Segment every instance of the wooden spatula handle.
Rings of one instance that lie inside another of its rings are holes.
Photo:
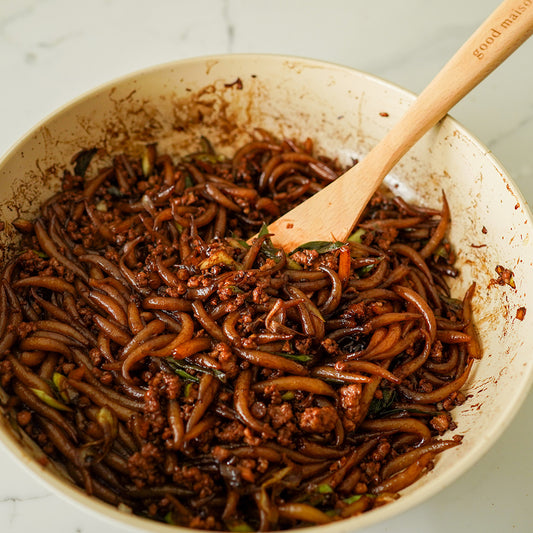
[[[459,101],[525,41],[533,32],[533,0],[505,0],[473,34],[431,82],[399,121],[363,160],[321,191],[270,225],[269,230],[274,233],[273,242],[287,250],[291,250],[298,245],[311,240],[346,240],[366,205],[385,177],[404,154]]]
[[[408,150],[425,133],[450,111],[449,110],[485,78],[522,44],[533,32],[533,0],[506,0],[498,7],[455,54],[423,91],[401,120],[388,134],[388,148],[393,150],[388,155],[389,162],[382,171],[384,177],[392,167]]]

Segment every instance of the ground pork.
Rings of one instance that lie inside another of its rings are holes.
[[[299,425],[302,430],[311,433],[317,433],[321,434],[328,433],[333,430],[338,419],[337,413],[334,407],[330,406],[326,406],[324,407],[308,407],[299,415],[298,420]]]

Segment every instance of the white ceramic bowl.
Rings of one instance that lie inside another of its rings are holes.
[[[0,253],[7,254],[14,238],[9,221],[36,212],[39,202],[52,194],[72,156],[81,149],[96,146],[111,150],[135,150],[156,139],[161,147],[183,153],[197,144],[200,135],[205,135],[216,145],[233,146],[246,138],[251,128],[260,127],[279,135],[302,139],[312,137],[321,152],[338,156],[341,161],[363,156],[401,116],[415,96],[389,83],[353,69],[300,58],[262,55],[229,55],[180,61],[137,72],[92,91],[43,120],[0,160],[0,220],[7,224],[0,236]],[[464,435],[463,444],[439,456],[434,470],[408,489],[397,502],[351,519],[320,527],[323,533],[354,531],[406,510],[435,494],[475,463],[504,431],[525,397],[532,383],[533,351],[533,248],[529,247],[533,221],[526,205],[511,178],[483,145],[449,116],[426,135],[400,163],[387,182],[407,199],[439,207],[442,189],[446,192],[453,216],[451,239],[455,246],[462,275],[452,288],[460,295],[474,279],[477,283],[474,311],[484,350],[483,359],[476,365],[467,386],[468,400],[453,412],[459,433]],[[5,417],[0,417],[0,440],[6,449],[51,489],[81,507],[128,526],[150,532],[166,532],[176,528],[126,514],[87,495],[39,464],[37,451],[15,434]],[[516,288],[494,284],[497,264],[513,270]],[[518,308],[530,310],[522,321],[517,316]]]

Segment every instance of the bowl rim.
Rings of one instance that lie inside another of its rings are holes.
[[[10,145],[4,153],[0,154],[0,169],[9,158],[15,156],[19,146],[31,138],[51,120],[67,112],[87,99],[131,80],[163,70],[191,64],[226,61],[234,59],[249,60],[255,59],[284,62],[296,62],[305,67],[315,67],[338,70],[358,76],[393,90],[396,95],[414,102],[417,94],[384,78],[347,65],[303,56],[271,53],[223,53],[188,57],[150,65],[109,79],[85,90],[45,115],[31,128]],[[367,513],[328,524],[303,527],[298,530],[313,533],[320,527],[329,532],[345,532],[358,530],[398,516],[419,505],[445,488],[461,476],[480,460],[505,431],[521,407],[533,385],[533,366],[530,366],[516,388],[512,399],[499,414],[500,424],[494,424],[472,448],[470,452],[459,460],[454,468],[440,473],[438,483],[431,483],[422,490],[403,495],[392,505],[386,505]],[[4,450],[33,477],[54,494],[102,520],[107,520],[119,527],[127,527],[137,531],[166,532],[171,530],[183,533],[192,532],[190,528],[167,524],[132,514],[86,494],[83,490],[58,477],[39,464],[27,450],[17,444],[13,438],[6,436],[4,428],[0,426],[0,449]],[[495,155],[477,137],[448,113],[439,123],[446,121],[472,144],[497,171],[505,182],[508,190],[519,202],[529,226],[533,226],[532,212],[516,183]]]

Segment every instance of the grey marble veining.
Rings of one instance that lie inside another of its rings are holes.
[[[486,15],[500,3],[496,0],[413,0],[372,2],[359,0],[154,0],[150,2],[133,0],[0,0],[0,152],[4,152],[29,128],[64,103],[96,85],[145,66],[181,58],[210,54],[252,52],[290,54],[326,60],[364,70],[418,93]],[[533,399],[530,395],[508,430],[484,458],[456,483],[414,510],[378,526],[367,529],[364,533],[423,531],[440,533],[482,531],[489,533],[509,531],[531,532],[531,518],[533,461],[530,451]],[[519,185],[527,201],[533,203],[533,38],[452,111],[452,115],[474,133],[502,162]],[[53,495],[0,448],[0,533],[116,533],[123,529],[89,514]]]

